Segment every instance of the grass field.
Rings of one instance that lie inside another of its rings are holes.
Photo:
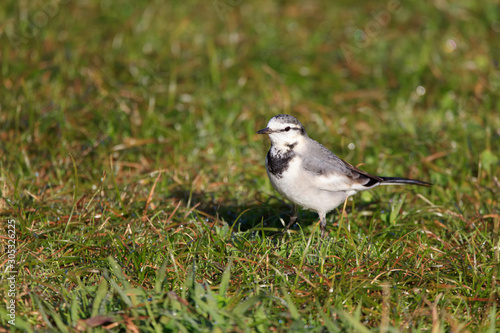
[[[211,1],[136,1],[83,0],[7,1],[0,8],[0,92],[0,235],[1,245],[0,332],[28,331],[215,332],[495,332],[500,330],[499,240],[500,210],[500,4],[496,1],[314,1],[215,0]],[[299,225],[282,238],[279,233],[288,218],[289,206],[271,187],[263,163],[270,144],[267,138],[256,134],[274,114],[291,113],[304,124],[310,135],[344,159],[373,174],[414,178],[435,183],[432,188],[386,187],[359,194],[348,201],[345,215],[339,210],[328,215],[328,237],[320,247],[317,214],[301,210]]]

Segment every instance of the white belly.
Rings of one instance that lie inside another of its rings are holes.
[[[283,196],[287,199],[300,206],[317,212],[320,214],[325,214],[334,209],[344,202],[348,196],[357,192],[355,191],[349,191],[321,190],[321,181],[324,180],[323,176],[312,174],[302,169],[300,159],[295,158],[290,161],[288,168],[278,177],[268,172],[269,178],[274,188]]]

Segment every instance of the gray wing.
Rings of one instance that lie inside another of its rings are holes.
[[[323,176],[327,179],[331,179],[332,186],[337,190],[343,190],[344,184],[348,189],[361,186],[365,188],[373,186],[383,181],[380,177],[374,176],[369,174],[364,171],[359,169],[344,161],[338,157],[325,147],[314,140],[308,142],[306,153],[302,156],[303,160],[302,166],[305,171],[318,175]],[[327,181],[325,190],[329,190]]]

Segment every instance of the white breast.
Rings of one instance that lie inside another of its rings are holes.
[[[348,195],[358,192],[345,187],[340,176],[336,179],[332,176],[327,177],[310,173],[303,169],[301,163],[300,155],[296,155],[291,161],[287,169],[278,177],[272,174],[268,171],[269,178],[274,188],[285,198],[302,207],[308,209],[325,214],[337,207],[344,202]],[[339,184],[337,191],[335,183]],[[327,187],[323,186],[328,183]]]

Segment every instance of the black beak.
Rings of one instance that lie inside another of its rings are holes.
[[[263,129],[262,129],[257,132],[257,134],[269,134],[274,132],[269,128],[267,127]]]

